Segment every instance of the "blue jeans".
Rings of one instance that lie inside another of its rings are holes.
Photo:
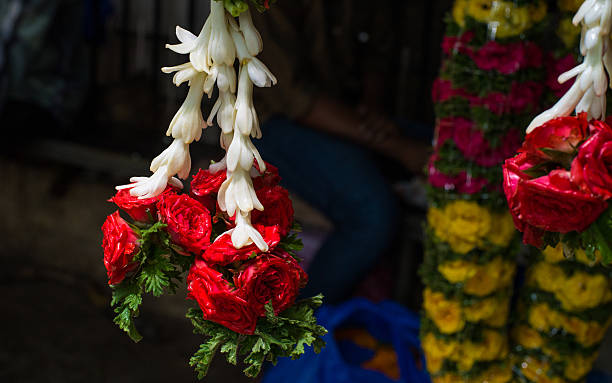
[[[324,133],[304,127],[284,117],[274,117],[262,125],[263,138],[254,142],[265,159],[279,168],[283,185],[323,213],[334,223],[335,230],[327,239],[315,257],[309,269],[309,283],[302,293],[307,297],[322,292],[328,303],[336,303],[347,297],[356,283],[365,275],[378,257],[386,250],[396,234],[396,220],[399,208],[390,186],[380,173],[366,149]]]

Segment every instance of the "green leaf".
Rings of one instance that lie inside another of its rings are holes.
[[[200,380],[205,375],[217,349],[224,353],[228,362],[235,365],[237,361],[238,355],[245,356],[243,362],[248,366],[243,370],[246,376],[255,377],[259,374],[265,360],[275,364],[279,357],[290,357],[295,359],[304,353],[306,346],[312,346],[315,352],[319,352],[326,345],[322,338],[327,333],[326,329],[317,324],[314,312],[322,303],[322,294],[314,297],[296,302],[293,307],[276,316],[271,303],[266,304],[265,309],[266,313],[264,317],[259,318],[254,335],[242,335],[234,332],[218,324],[204,320],[202,311],[196,308],[188,309],[187,316],[194,326],[194,332],[206,336],[210,339],[201,346],[192,359],[191,364],[196,367]]]
[[[111,302],[111,306],[116,306],[114,310],[117,315],[114,319],[114,323],[115,323],[130,336],[130,338],[136,342],[140,341],[142,337],[137,330],[135,325],[134,320],[139,314],[139,307],[142,302],[142,292],[140,286],[132,279],[128,279],[117,285],[113,285],[113,293]]]

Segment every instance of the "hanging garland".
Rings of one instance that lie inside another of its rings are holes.
[[[250,139],[262,137],[252,98],[253,86],[268,87],[276,83],[276,78],[256,56],[264,49],[261,38],[253,24],[247,2],[240,0],[212,0],[210,14],[198,36],[180,27],[175,28],[179,44],[167,45],[170,50],[190,57],[187,63],[161,69],[165,73],[175,73],[173,81],[177,87],[187,81],[189,89],[186,99],[170,123],[167,134],[174,139],[171,145],[151,162],[151,177],[133,177],[130,184],[117,187],[118,193],[111,199],[131,220],[125,221],[118,211],[109,216],[103,226],[104,261],[113,291],[112,305],[116,311],[115,323],[135,341],[142,339],[134,323],[145,293],[158,297],[166,293],[175,293],[186,274],[188,298],[198,304],[187,311],[195,332],[207,338],[190,361],[201,379],[205,376],[216,353],[221,351],[234,366],[242,357],[246,376],[257,377],[265,361],[275,363],[279,357],[297,358],[311,345],[317,353],[324,345],[322,337],[327,331],[317,324],[314,312],[322,303],[322,296],[296,301],[300,288],[304,287],[308,279],[295,253],[303,247],[295,232],[299,229],[294,222],[292,205],[287,191],[279,185],[280,177],[275,167],[263,161]],[[203,128],[212,125],[215,118],[221,130],[221,147],[226,150],[226,157],[206,169],[202,169],[193,177],[190,194],[181,193],[182,183],[179,179],[187,179],[191,170],[189,144],[200,139]],[[204,94],[212,96],[216,84],[218,97],[207,120],[202,117],[201,102]],[[251,0],[251,4],[260,10],[267,9],[273,1]],[[238,75],[233,67],[237,58],[239,63]]]
[[[612,274],[606,266],[612,263],[612,215],[607,203],[612,194],[612,176],[609,172],[612,128],[602,121],[606,114],[606,92],[612,57],[609,49],[612,2],[608,0],[559,1],[559,8],[564,12],[557,33],[567,49],[580,38],[580,52],[584,59],[583,63],[559,76],[559,83],[576,78],[556,104],[536,118],[529,126],[527,135],[518,155],[506,161],[504,167],[504,188],[516,227],[523,232],[523,241],[534,246],[525,284],[520,293],[519,320],[513,330],[515,375],[521,382],[581,382],[591,370],[598,355],[599,346],[612,322]],[[566,13],[577,12],[572,21],[573,30],[567,24]],[[577,116],[568,116],[575,109]]]
[[[447,32],[442,44],[444,58],[439,77],[434,83],[433,92],[437,121],[434,151],[428,166],[430,208],[427,215],[425,257],[420,273],[425,286],[421,338],[429,372],[434,383],[470,381],[507,382],[512,378],[507,329],[516,255],[519,250],[519,242],[503,196],[500,164],[519,147],[522,139],[521,128],[530,121],[542,97],[545,55],[537,41],[546,12],[546,3],[542,1],[508,1],[456,0],[447,23]]]

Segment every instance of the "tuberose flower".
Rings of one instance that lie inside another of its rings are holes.
[[[109,201],[114,203],[132,218],[137,221],[150,223],[157,219],[157,209],[156,204],[164,194],[174,194],[178,189],[170,185],[168,185],[164,191],[160,195],[151,198],[141,199],[130,194],[130,189],[127,188],[119,190],[114,197],[112,197]]]

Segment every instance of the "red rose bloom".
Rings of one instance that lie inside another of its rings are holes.
[[[544,231],[564,233],[572,231],[584,231],[607,207],[606,202],[580,190],[570,179],[570,172],[562,169],[554,170],[547,175],[537,178],[529,177],[524,171],[531,168],[540,161],[536,157],[530,156],[526,153],[522,153],[517,156],[507,160],[504,166],[504,191],[517,228],[524,233],[524,241],[535,246],[541,246],[541,237]]]
[[[137,221],[151,223],[157,218],[157,209],[156,204],[164,195],[171,194],[175,194],[177,189],[171,186],[167,186],[165,190],[159,195],[153,198],[141,199],[130,194],[130,189],[123,189],[118,191],[115,196],[110,199],[109,201],[114,203],[128,214],[132,218]]]
[[[206,250],[202,256],[204,260],[210,264],[215,264],[223,266],[238,261],[243,261],[249,259],[252,255],[261,253],[261,250],[254,244],[249,245],[239,249],[234,248],[231,238],[231,234],[226,233],[217,238]],[[279,233],[279,229],[277,225],[271,226],[265,226],[258,224],[253,225],[262,235],[264,240],[268,246],[270,252],[279,243],[281,238]]]
[[[279,234],[283,237],[289,233],[293,222],[294,212],[288,191],[284,188],[280,186],[274,186],[272,187],[265,187],[256,191],[257,196],[264,207],[264,211],[260,211],[256,210],[252,211],[252,222],[261,224],[265,226],[269,226],[278,225],[279,229]]]
[[[546,148],[568,153],[573,152],[578,145],[587,137],[589,130],[589,125],[586,113],[581,113],[575,117],[561,117],[553,119],[545,123],[534,130],[526,136],[522,147],[518,152],[525,152],[536,157],[549,158],[541,149]]]
[[[239,294],[245,298],[256,313],[264,315],[264,305],[271,300],[274,310],[277,315],[292,305],[299,293],[299,289],[307,284],[307,275],[295,259],[286,253],[280,252],[275,254],[263,254],[258,257],[247,262],[234,278],[234,283],[238,290]]]
[[[266,171],[262,173],[257,162],[255,161],[254,167],[261,176],[253,177],[253,183],[255,190],[258,190],[265,187],[270,187],[275,186],[279,184],[281,180],[278,169],[277,167],[265,161]]]
[[[471,95],[466,91],[462,89],[458,89],[454,88],[452,82],[448,80],[437,78],[432,85],[432,98],[434,102],[443,102],[453,97],[458,97],[465,98],[470,100],[475,97]]]
[[[202,311],[204,319],[220,324],[238,333],[245,334],[253,334],[256,327],[257,315],[251,308],[245,299],[236,294],[231,288],[228,282],[224,280],[222,274],[210,267],[202,259],[197,259],[191,268],[187,279],[188,283],[188,298],[196,300]]]
[[[102,227],[103,235],[103,241],[102,245],[104,252],[104,263],[107,270],[109,281],[109,285],[114,285],[120,283],[125,277],[126,273],[134,270],[137,264],[131,262],[139,249],[138,238],[136,234],[127,223],[119,215],[119,211],[115,211],[114,213],[108,216]]]
[[[200,197],[218,193],[219,189],[224,181],[226,180],[226,171],[223,170],[213,174],[207,169],[200,169],[198,173],[194,175],[191,184],[191,193],[195,196]]]
[[[599,130],[581,145],[577,157],[573,160],[571,168],[571,175],[572,181],[581,187],[581,189],[592,193],[606,200],[612,197],[612,130],[604,124],[607,127]]]
[[[472,52],[472,48],[468,45],[475,36],[474,32],[468,31],[458,36],[444,36],[441,46],[444,53],[447,55],[459,53],[470,55]]]
[[[211,219],[210,212],[201,204],[187,195],[166,195],[158,202],[158,214],[161,222],[167,225],[167,231],[170,235],[173,242],[178,245],[189,251],[199,255],[207,248],[210,243],[211,228]]]

